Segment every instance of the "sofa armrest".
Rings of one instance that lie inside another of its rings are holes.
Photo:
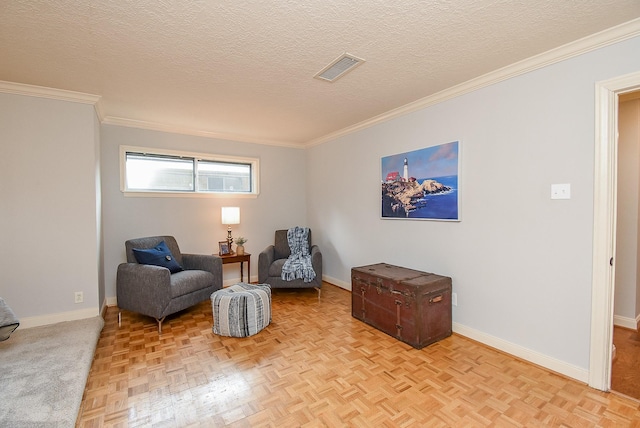
[[[222,259],[215,255],[189,254],[182,253],[183,267],[186,270],[201,270],[211,272],[216,278],[218,277],[222,278]]]
[[[270,245],[259,254],[258,263],[258,283],[264,283],[268,276],[269,268],[275,259],[275,249],[274,245]]]
[[[152,265],[146,265],[134,263],[122,263],[118,266],[116,279],[117,287],[117,303],[119,308],[136,312],[156,318],[160,318],[171,299],[170,279],[171,275],[169,270],[163,267]]]
[[[3,298],[0,297],[0,341],[3,341],[9,338],[12,333],[19,325],[19,321],[12,310],[6,303]]]

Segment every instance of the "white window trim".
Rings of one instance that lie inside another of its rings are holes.
[[[259,159],[257,158],[220,155],[208,153],[201,153],[143,147],[120,145],[119,150],[120,176],[120,189],[125,197],[172,197],[205,198],[256,198],[259,194]],[[137,190],[133,191],[126,189],[126,156],[127,152],[143,153],[194,158],[201,160],[220,162],[242,163],[251,164],[252,173],[251,176],[251,192],[203,192],[195,191],[185,192],[163,191],[141,191]]]

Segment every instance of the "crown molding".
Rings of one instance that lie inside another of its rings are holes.
[[[229,134],[210,131],[198,130],[189,128],[110,116],[106,115],[101,100],[101,96],[97,95],[26,84],[6,81],[0,81],[0,93],[5,93],[74,102],[93,105],[99,120],[103,124],[113,125],[159,131],[173,133],[244,142],[293,148],[303,148],[303,146],[296,143],[254,138],[236,134]]]
[[[640,35],[640,19],[635,19],[625,23],[583,38],[483,75],[395,109],[389,111],[354,125],[310,141],[303,145],[307,148],[327,142],[335,139],[373,126],[387,121],[443,102],[482,88],[583,54],[610,45],[635,37]]]
[[[102,99],[95,103],[94,108],[99,121],[102,123],[105,119],[106,115],[104,111]]]
[[[95,105],[100,101],[101,97],[97,95],[58,89],[12,82],[4,81],[0,81],[0,93],[5,93],[21,95],[44,98],[88,104]]]
[[[303,149],[303,145],[296,143],[255,138],[237,134],[222,133],[213,131],[199,130],[190,128],[145,121],[124,118],[111,116],[107,116],[101,120],[102,124],[119,126],[149,130],[186,135],[198,136],[202,137],[229,140],[236,142],[241,142],[284,147]]]
[[[586,37],[478,77],[353,125],[302,144],[297,143],[256,138],[243,135],[193,129],[186,127],[149,122],[106,115],[101,100],[101,96],[65,90],[5,81],[0,81],[0,93],[7,93],[89,104],[93,105],[99,120],[103,124],[198,136],[242,142],[293,148],[309,148],[370,127],[407,114],[438,104],[465,94],[588,52],[632,38],[640,35],[640,19],[635,19],[625,23]]]

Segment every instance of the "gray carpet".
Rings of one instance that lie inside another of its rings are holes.
[[[0,343],[0,427],[54,427],[58,428],[74,427],[99,336],[104,324],[102,317],[96,317],[82,320],[65,322],[45,326],[26,329],[19,327],[8,340]]]

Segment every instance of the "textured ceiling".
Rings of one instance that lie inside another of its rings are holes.
[[[302,145],[492,71],[600,31],[640,17],[640,0],[426,0],[400,1],[378,0],[239,0],[235,1],[119,0],[4,0],[0,1],[0,80],[101,95],[100,108],[105,119],[137,121],[210,133],[244,141]],[[317,72],[346,51],[367,61],[332,84],[312,78]]]

